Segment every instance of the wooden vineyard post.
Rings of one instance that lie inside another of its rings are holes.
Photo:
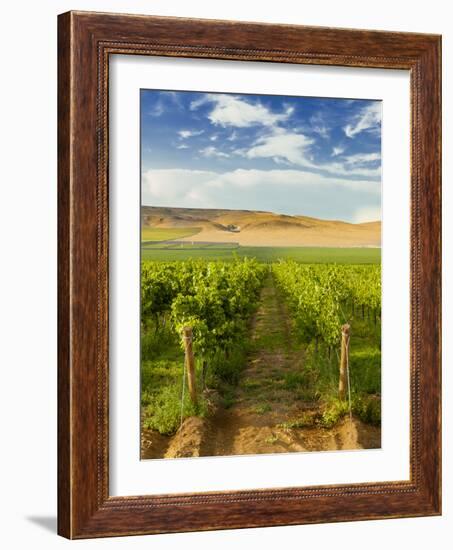
[[[339,389],[339,396],[341,400],[345,400],[347,385],[347,378],[348,360],[349,350],[350,328],[350,324],[343,324],[341,330],[341,349],[340,366]]]
[[[183,338],[185,353],[185,363],[187,370],[188,386],[191,399],[192,403],[196,405],[197,403],[196,379],[195,376],[195,363],[192,345],[193,336],[192,327],[184,327],[182,333],[183,331]]]

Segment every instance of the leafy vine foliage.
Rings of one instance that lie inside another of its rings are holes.
[[[176,332],[180,333],[183,326],[191,326],[194,334],[194,351],[203,357],[208,357],[220,351],[224,352],[233,346],[240,339],[244,337],[247,320],[256,306],[263,280],[268,268],[253,259],[244,258],[230,262],[207,262],[194,260],[183,262],[143,262],[142,267],[141,301],[142,305],[142,321],[153,319],[157,329],[161,323],[168,319]]]
[[[381,314],[381,267],[376,265],[364,266],[359,265],[313,264],[306,265],[289,260],[273,264],[273,273],[286,298],[297,326],[298,333],[302,340],[308,343],[314,340],[322,342],[329,346],[338,345],[341,325],[348,320],[346,313],[358,308],[362,308],[362,313],[372,311],[376,320]]]

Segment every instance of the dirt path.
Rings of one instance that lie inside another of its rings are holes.
[[[234,404],[228,409],[221,409],[213,420],[209,435],[210,442],[201,454],[212,456],[321,450],[350,449],[379,446],[379,430],[355,420],[351,423],[348,419],[329,430],[322,428],[294,428],[290,426],[304,413],[313,412],[320,406],[304,388],[304,352],[293,340],[291,323],[282,298],[270,275],[262,291],[260,304],[252,324],[252,350],[238,386]]]

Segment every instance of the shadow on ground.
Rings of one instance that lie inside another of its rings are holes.
[[[29,516],[25,518],[30,522],[40,527],[45,530],[53,533],[57,533],[57,520],[56,516]]]

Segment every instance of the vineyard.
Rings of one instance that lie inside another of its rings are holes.
[[[142,270],[142,318],[144,323],[151,321],[156,331],[169,320],[176,333],[180,333],[183,327],[188,326],[192,327],[194,334],[194,348],[204,360],[219,352],[225,352],[233,347],[244,335],[247,319],[255,306],[266,269],[263,265],[250,258],[228,264],[191,261],[176,263],[144,263]]]
[[[142,268],[141,302],[142,306],[142,386],[146,389],[142,393],[142,402],[146,407],[145,425],[164,433],[175,431],[179,421],[179,401],[183,399],[181,416],[195,414],[206,415],[206,400],[202,398],[195,403],[181,397],[179,382],[181,367],[181,359],[176,361],[176,377],[171,375],[172,368],[164,368],[163,378],[169,378],[170,383],[167,387],[159,375],[159,362],[146,363],[146,359],[153,359],[163,347],[179,352],[178,343],[183,327],[192,328],[192,340],[193,350],[197,358],[197,385],[203,389],[220,388],[222,383],[233,384],[237,381],[240,369],[238,364],[244,361],[247,322],[255,307],[267,268],[252,258],[227,263],[195,261],[162,263],[144,262]]]
[[[250,452],[280,452],[299,449],[294,441],[301,447],[301,429],[332,430],[349,413],[369,425],[380,426],[380,352],[381,270],[379,265],[304,264],[289,260],[265,264],[251,258],[236,258],[232,262],[193,260],[175,262],[143,261],[141,290],[142,362],[142,424],[151,439],[167,438],[181,431],[187,420],[195,417],[209,421],[216,432],[210,439],[219,441],[203,454],[235,454]],[[350,327],[347,352],[348,398],[338,392],[343,326]],[[225,440],[231,437],[233,423],[237,432],[249,433],[247,446],[225,448]],[[260,435],[252,434],[247,423],[260,425]],[[159,456],[148,450],[146,457]],[[290,437],[293,444],[283,443]]]
[[[273,272],[287,299],[296,323],[298,333],[304,342],[309,343],[313,340],[317,343],[322,342],[330,348],[338,344],[339,332],[339,327],[348,320],[348,317],[353,316],[356,308],[361,308],[363,318],[366,310],[368,317],[371,310],[376,326],[381,310],[381,271],[379,266],[302,265],[292,261],[286,261],[273,265]]]

